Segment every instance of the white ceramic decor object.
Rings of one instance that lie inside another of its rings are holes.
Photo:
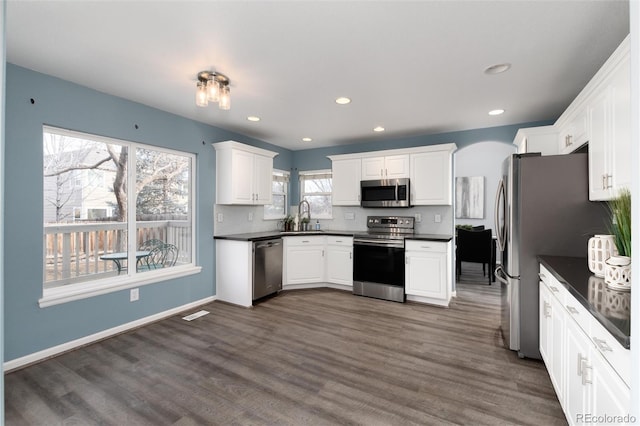
[[[619,290],[630,290],[630,286],[631,282],[630,278],[631,274],[631,261],[630,257],[624,256],[612,256],[605,261],[605,283],[611,288]]]
[[[588,240],[588,266],[591,272],[598,277],[605,277],[604,267],[605,269],[605,261],[610,257],[618,254],[615,244],[615,240],[613,235],[596,235]]]

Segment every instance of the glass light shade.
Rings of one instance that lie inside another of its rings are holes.
[[[207,81],[206,88],[207,92],[208,100],[212,102],[219,102],[220,87],[219,83],[216,81],[214,77],[212,77]]]
[[[229,85],[226,85],[222,87],[220,91],[219,108],[223,110],[229,110],[230,108],[230,90],[228,86]]]
[[[197,84],[196,101],[196,105],[200,107],[206,107],[208,104],[207,94],[206,87],[202,82],[198,82]]]

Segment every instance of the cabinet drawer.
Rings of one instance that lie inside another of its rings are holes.
[[[447,253],[447,243],[424,240],[405,240],[405,250],[408,251],[436,252],[441,253]]]
[[[590,317],[590,324],[591,331],[588,335],[598,350],[621,378],[630,388],[631,364],[631,357],[630,350],[624,348],[604,327],[595,317]]]
[[[557,279],[553,277],[549,271],[542,265],[540,265],[540,270],[539,277],[541,282],[543,282],[550,292],[560,303],[564,307],[568,293],[567,289],[563,285],[559,283]]]
[[[326,236],[326,240],[328,245],[348,246],[352,246],[353,244],[353,237],[347,236]]]
[[[325,245],[325,236],[294,236],[292,237],[285,237],[285,241],[287,246],[298,246],[319,245]]]

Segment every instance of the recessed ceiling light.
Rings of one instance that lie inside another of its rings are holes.
[[[498,115],[500,115],[504,113],[506,111],[503,109],[496,109],[494,110],[490,110],[488,114],[493,116]]]
[[[374,132],[381,132],[385,131],[385,128],[381,126],[378,126],[373,129]]]
[[[351,99],[347,97],[339,97],[334,101],[338,104],[343,105],[349,104],[351,101]]]
[[[257,122],[261,120],[260,117],[254,116],[248,116],[247,119],[248,121]]]
[[[487,74],[491,75],[498,74],[505,72],[511,68],[511,64],[509,63],[503,63],[499,64],[495,64],[488,67],[484,70],[484,73]]]
[[[307,142],[311,142],[312,140],[313,139],[309,137],[306,137],[302,138],[302,141]]]

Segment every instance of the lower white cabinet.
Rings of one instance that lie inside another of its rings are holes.
[[[251,241],[241,241],[219,239],[215,240],[216,250],[216,296],[222,301],[246,307],[252,306],[253,261],[253,245]]]
[[[296,236],[284,238],[284,247],[285,255],[283,277],[283,287],[290,285],[323,282],[325,277],[325,236]]]
[[[408,300],[417,301],[439,305],[448,306],[451,296],[451,242],[441,242],[414,240],[405,240],[405,292]]]
[[[326,261],[326,280],[330,283],[343,285],[353,287],[353,237],[335,236],[327,236]]]
[[[552,294],[560,291],[556,286],[552,286],[540,285],[540,324],[539,331],[540,351],[549,372],[550,377],[559,399],[562,404],[563,395],[562,389],[564,388],[563,366],[565,333],[563,324],[564,320],[563,308],[561,302]]]
[[[608,423],[619,424],[630,417],[630,389],[623,378],[628,376],[629,351],[623,348],[581,304],[541,265],[540,270],[540,351],[569,425]]]

